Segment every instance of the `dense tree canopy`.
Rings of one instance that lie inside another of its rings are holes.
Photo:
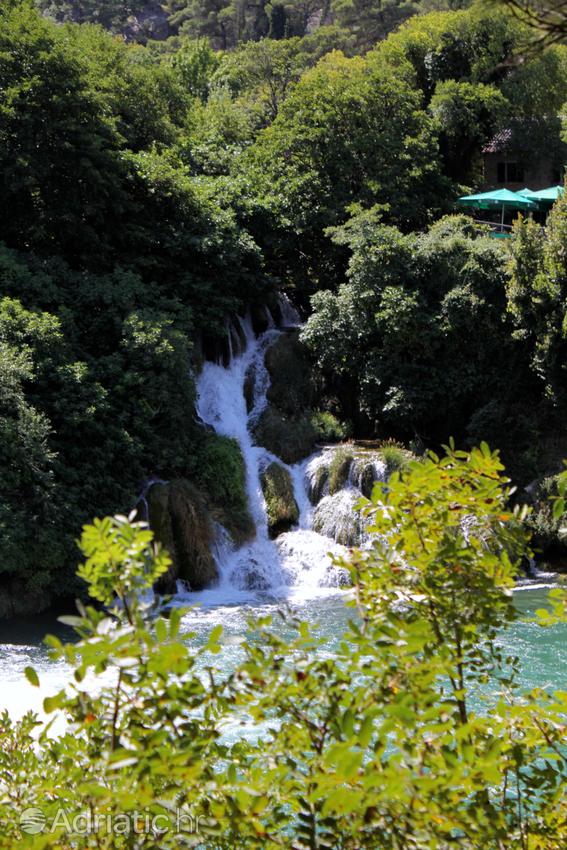
[[[478,185],[482,147],[496,129],[524,120],[531,151],[545,147],[559,164],[565,156],[560,117],[567,98],[567,51],[560,45],[533,56],[521,53],[527,31],[517,21],[485,8],[424,12],[421,4],[307,3],[168,3],[169,39],[129,45],[140,4],[11,1],[0,9],[0,194],[6,214],[0,222],[0,343],[3,351],[0,426],[7,437],[0,481],[1,521],[9,546],[1,569],[14,599],[25,599],[21,586],[48,602],[59,565],[69,573],[77,527],[94,512],[110,513],[133,504],[149,475],[190,477],[212,492],[222,463],[236,474],[238,462],[195,422],[192,368],[197,370],[204,352],[219,351],[229,318],[286,290],[312,316],[305,331],[322,385],[328,382],[329,415],[342,414],[337,433],[373,435],[390,431],[435,442],[451,434],[519,446],[522,474],[538,473],[538,453],[526,460],[535,435],[556,435],[562,408],[562,293],[536,299],[533,288],[557,288],[561,235],[544,248],[531,224],[519,228],[510,272],[500,246],[470,235],[464,223],[433,223],[451,207],[461,187]],[[212,509],[242,513],[245,495],[220,485],[211,497]],[[535,284],[520,269],[537,268]]]
[[[180,141],[191,100],[173,66],[141,60],[138,47],[131,50],[95,27],[53,26],[25,4],[3,11],[0,32],[0,163],[3,207],[11,212],[0,223],[1,341],[3,354],[1,427],[6,436],[0,484],[4,538],[9,541],[2,564],[4,614],[13,603],[34,608],[46,603],[54,589],[71,591],[59,570],[73,562],[75,531],[92,513],[134,504],[145,479],[153,473],[187,475],[199,469],[199,455],[208,440],[194,422],[194,386],[189,374],[191,357],[202,336],[224,335],[226,317],[267,291],[259,251],[229,209],[222,209],[210,187],[198,186],[173,146]]]
[[[314,354],[323,375],[343,400],[345,416],[359,409],[366,419],[358,425],[371,433],[395,433],[406,439],[437,441],[449,433],[474,442],[487,435],[503,444],[511,467],[518,475],[535,475],[542,458],[537,456],[535,437],[551,410],[545,404],[545,387],[538,387],[530,365],[530,347],[519,342],[505,296],[508,278],[506,252],[498,242],[474,231],[466,217],[447,218],[436,223],[424,234],[403,236],[399,230],[383,225],[376,214],[360,214],[334,233],[334,239],[351,248],[347,282],[335,292],[323,291],[312,297],[313,312],[301,335]],[[520,233],[531,225],[519,224]]]
[[[420,98],[401,77],[380,68],[376,69],[361,58],[346,59],[341,53],[332,53],[306,73],[282,106],[276,120],[261,134],[243,162],[244,173],[259,189],[262,200],[285,228],[286,254],[281,274],[293,285],[300,286],[312,276],[318,286],[331,285],[335,274],[336,259],[324,230],[344,221],[352,204],[381,205],[387,219],[407,228],[418,226],[434,216],[450,198],[450,185],[440,173],[433,122],[420,107]]]

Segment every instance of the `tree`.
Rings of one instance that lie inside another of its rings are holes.
[[[253,116],[257,129],[266,126],[275,119],[283,102],[306,70],[314,66],[323,56],[334,50],[342,50],[347,53],[353,52],[353,39],[347,32],[332,26],[324,26],[317,29],[312,35],[303,37],[289,37],[281,41],[268,38],[247,42],[234,51],[223,55],[212,82],[216,86],[227,87],[238,100],[240,106]]]
[[[564,3],[560,0],[499,0],[514,16],[532,30],[534,40],[539,48],[552,44],[565,41],[567,36],[567,17]]]
[[[418,9],[418,3],[407,0],[388,0],[384,2],[376,3],[371,0],[332,0],[331,7],[333,17],[339,26],[352,31],[356,33],[358,45],[361,49],[372,47],[416,13]]]
[[[278,41],[264,38],[258,42],[249,42],[234,53],[226,56],[223,60],[216,79],[220,82],[229,85],[234,92],[252,99],[260,115],[260,125],[267,125],[275,119],[283,102],[286,98],[293,83],[297,82],[306,66],[305,59],[300,52],[300,41],[297,37]]]
[[[268,34],[269,22],[265,9],[265,2],[251,3],[246,0],[180,0],[173,3],[172,25],[179,29],[180,34],[195,38],[207,37],[214,48],[224,50],[232,49],[244,41],[258,39]]]
[[[407,440],[416,435],[440,442],[451,433],[464,436],[474,414],[493,398],[501,398],[504,392],[500,370],[507,374],[514,356],[510,330],[501,320],[505,312],[505,257],[494,241],[475,233],[467,217],[441,219],[424,234],[403,236],[398,229],[382,225],[376,213],[359,214],[344,226],[333,230],[333,239],[351,250],[346,282],[335,293],[319,292],[312,299],[313,312],[301,333],[323,373],[341,394],[343,385],[355,394],[355,405],[366,417],[360,424],[369,436],[395,432]],[[517,380],[525,380],[525,368],[517,364]]]
[[[420,98],[405,82],[390,71],[374,67],[361,58],[347,59],[337,52],[328,55],[314,68],[305,73],[283,104],[275,121],[263,131],[242,160],[239,168],[253,187],[254,193],[279,220],[282,231],[277,269],[284,280],[297,281],[298,286],[322,288],[335,281],[340,260],[324,234],[325,228],[344,222],[351,204],[366,206],[382,205],[386,220],[399,223],[405,230],[420,225],[434,215],[449,196],[449,185],[440,175],[436,153],[437,142],[431,120],[420,108]]]
[[[51,580],[50,571],[57,567],[57,556],[60,551],[57,544],[57,494],[53,478],[54,454],[49,445],[50,423],[46,416],[33,407],[26,395],[25,386],[33,378],[34,364],[30,350],[26,347],[19,350],[8,342],[2,328],[0,332],[0,503],[0,531],[4,544],[4,553],[0,571],[0,617],[12,616],[18,609],[18,598],[23,598],[38,608]],[[31,526],[34,530],[32,541],[28,531]],[[0,320],[4,325],[5,318],[3,314]],[[1,307],[4,314],[5,305],[2,301]]]
[[[508,102],[497,88],[480,83],[458,82],[454,80],[447,80],[437,84],[429,109],[436,120],[440,131],[440,146],[445,162],[446,173],[455,180],[474,183],[479,169],[481,148],[492,137],[496,129],[503,124],[509,108]]]
[[[432,97],[439,82],[450,80],[491,85],[498,85],[514,72],[519,63],[515,53],[522,40],[524,32],[519,24],[498,11],[479,6],[470,9],[450,12],[439,12],[413,18],[397,32],[393,33],[368,56],[378,62],[400,67],[424,94],[427,104]]]
[[[565,258],[565,245],[567,237],[567,202],[561,198],[555,204],[548,217],[545,237],[540,227],[530,220],[521,220],[516,224],[511,265],[511,276],[507,292],[509,309],[514,319],[517,335],[525,344],[528,349],[532,368],[542,384],[544,395],[548,403],[562,411],[567,400],[565,366],[567,322],[566,304],[567,294],[567,264]]]
[[[91,251],[103,259],[107,250],[104,235],[105,213],[117,224],[116,213],[126,205],[122,190],[123,168],[115,152],[115,129],[103,114],[100,101],[89,91],[79,66],[66,47],[64,35],[24,5],[1,13],[2,25],[0,33],[0,76],[3,82],[3,95],[0,104],[0,166],[2,170],[2,200],[12,215],[3,221],[2,236],[13,244],[40,250],[49,244],[51,248],[82,260]],[[107,197],[114,198],[113,211],[108,208]]]
[[[207,39],[196,39],[183,42],[182,46],[172,55],[172,64],[181,78],[182,83],[191,96],[200,98],[203,102],[208,98],[211,77],[218,66],[220,61],[218,56],[212,49]]]

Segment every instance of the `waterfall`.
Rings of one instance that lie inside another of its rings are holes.
[[[218,527],[214,554],[219,568],[223,598],[235,599],[242,593],[269,593],[275,596],[302,598],[323,593],[346,582],[346,572],[333,566],[330,555],[346,555],[346,548],[339,543],[331,520],[314,530],[314,518],[317,511],[310,498],[311,475],[318,463],[327,462],[333,450],[289,466],[264,448],[254,444],[253,427],[266,407],[270,376],[264,362],[266,350],[282,332],[270,319],[267,330],[256,337],[250,318],[238,320],[238,329],[229,331],[229,339],[244,341],[237,348],[232,344],[232,356],[228,364],[206,362],[199,377],[197,409],[200,419],[221,435],[233,438],[239,443],[246,470],[246,488],[249,506],[256,528],[255,540],[235,548],[224,528]],[[273,460],[289,471],[299,512],[299,519],[296,527],[270,540],[266,507],[261,484],[261,473]],[[352,506],[360,494],[356,483],[363,473],[354,462],[341,507],[337,505],[339,514],[347,512],[350,520],[360,524],[358,516],[353,519]],[[300,318],[288,300],[281,300],[280,305],[281,324],[285,327],[297,326]]]
[[[281,323],[283,327],[298,327],[301,323],[299,314],[286,295],[282,293],[279,298],[279,304],[278,304],[281,316]]]

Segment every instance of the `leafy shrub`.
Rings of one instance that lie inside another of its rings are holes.
[[[39,806],[49,824],[62,807],[72,816],[85,811],[116,820],[144,812],[160,816],[159,850],[177,850],[183,842],[223,850],[276,850],[285,846],[350,850],[403,847],[524,850],[529,846],[561,850],[567,842],[564,741],[565,694],[519,693],[516,675],[520,660],[503,658],[496,641],[516,616],[511,594],[518,559],[527,551],[520,511],[509,512],[510,487],[497,457],[484,446],[467,454],[455,451],[414,464],[367,500],[364,515],[378,534],[368,552],[355,552],[344,564],[354,579],[358,613],[334,651],[328,651],[316,629],[288,613],[284,635],[273,630],[269,616],[250,624],[251,633],[241,644],[242,657],[230,672],[216,668],[214,658],[221,648],[222,626],[215,626],[204,645],[180,638],[182,612],[178,607],[157,615],[141,593],[169,568],[169,559],[152,545],[151,532],[122,518],[100,520],[84,529],[81,544],[87,559],[79,572],[105,610],[81,607],[79,617],[65,619],[77,629],[79,642],[65,645],[50,637],[53,657],[75,668],[73,686],[44,701],[46,712],[63,711],[68,732],[50,739],[45,725],[36,730],[32,715],[13,723],[5,712],[0,725],[1,847],[136,850],[142,840],[155,847],[156,836],[104,831],[69,836],[63,824],[37,838],[21,833],[21,807]],[[223,729],[243,722],[248,717],[258,735],[232,744],[221,738]],[[564,598],[559,591],[555,608],[543,621],[565,620]],[[199,817],[199,835],[191,830],[187,812]],[[35,670],[26,668],[29,683],[40,684]],[[481,701],[481,711],[471,710],[471,698]],[[89,678],[104,673],[96,688]]]
[[[323,410],[314,412],[311,417],[311,422],[317,433],[318,440],[329,442],[339,442],[344,440],[351,436],[352,429],[348,423],[341,422],[335,415],[328,411]]]
[[[558,484],[560,480],[559,476],[550,476],[538,484],[533,508],[527,519],[527,524],[533,534],[533,546],[536,552],[553,559],[560,558],[564,559],[567,554],[567,539],[562,531],[565,527],[567,516],[564,514],[556,515],[553,509],[553,500],[559,496]]]

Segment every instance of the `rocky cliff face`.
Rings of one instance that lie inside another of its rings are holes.
[[[169,14],[164,5],[154,0],[131,0],[124,2],[117,0],[100,0],[96,3],[79,0],[36,0],[37,5],[44,15],[61,23],[69,21],[76,23],[97,23],[128,41],[144,44],[150,40],[164,40],[175,33],[169,22]]]
[[[144,44],[149,40],[166,40],[172,33],[167,13],[161,4],[156,2],[149,2],[135,13],[128,16],[121,29],[125,39],[129,41],[133,41]]]

